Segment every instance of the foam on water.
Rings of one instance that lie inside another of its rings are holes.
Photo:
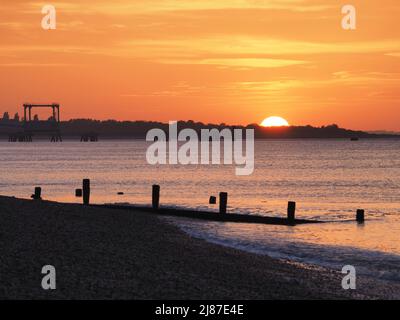
[[[191,236],[213,243],[253,253],[269,256],[273,258],[288,260],[306,264],[311,264],[331,268],[341,272],[344,265],[351,265],[355,266],[358,274],[389,281],[400,282],[400,255],[381,251],[364,249],[345,245],[321,244],[312,241],[311,237],[302,239],[300,235],[294,237],[287,236],[296,232],[292,227],[260,225],[256,226],[251,224],[195,221],[190,219],[182,218],[163,217],[168,221],[176,225]],[[294,228],[304,228],[298,233],[305,233],[307,228],[311,234],[313,227],[301,225]],[[349,229],[348,223],[336,223],[336,227],[344,230]]]

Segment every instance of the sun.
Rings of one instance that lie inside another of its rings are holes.
[[[276,116],[272,116],[267,118],[262,121],[261,126],[266,127],[278,127],[289,126],[289,124],[284,118]]]

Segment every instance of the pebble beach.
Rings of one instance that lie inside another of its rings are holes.
[[[26,200],[0,196],[0,299],[144,299],[148,300],[157,299],[257,299],[396,299],[400,298],[400,286],[366,278],[357,278],[357,290],[343,290],[341,284],[343,275],[337,270],[332,270],[275,259],[213,244],[192,237],[157,216],[138,211],[112,209],[54,202]],[[42,270],[43,265],[55,266],[57,286],[56,290],[45,290],[41,288]]]

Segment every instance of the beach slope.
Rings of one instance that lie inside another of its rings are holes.
[[[0,197],[0,299],[346,299],[350,298],[367,299],[398,297],[399,286],[377,283],[367,279],[359,279],[357,291],[344,291],[341,286],[342,275],[336,271],[302,266],[211,244],[191,237],[154,215],[142,212],[133,212],[78,205]],[[56,269],[57,289],[45,291],[41,286],[42,277],[41,270],[44,265],[53,265]]]

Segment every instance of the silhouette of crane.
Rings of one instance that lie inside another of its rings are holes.
[[[20,141],[21,142],[31,142],[33,134],[49,134],[51,137],[51,141],[54,142],[62,141],[61,133],[60,128],[60,105],[56,103],[51,104],[24,104],[24,119],[22,127],[22,132],[13,133],[9,135],[9,141],[12,142]],[[52,108],[52,116],[47,120],[43,121],[39,121],[37,117],[32,118],[32,108]]]
[[[32,120],[32,114],[31,110],[34,108],[52,108],[53,117],[51,118],[59,124],[60,122],[60,108],[59,104],[54,103],[52,104],[24,104],[24,117],[25,123],[33,121]],[[29,117],[27,119],[27,112],[28,110],[28,115]]]
[[[62,141],[60,129],[60,105],[56,103],[50,104],[24,104],[24,131],[27,136],[32,137],[33,134],[38,133],[47,133],[51,135],[51,141],[54,142]],[[32,108],[52,108],[52,117],[46,121],[40,121],[36,119],[32,119]]]

